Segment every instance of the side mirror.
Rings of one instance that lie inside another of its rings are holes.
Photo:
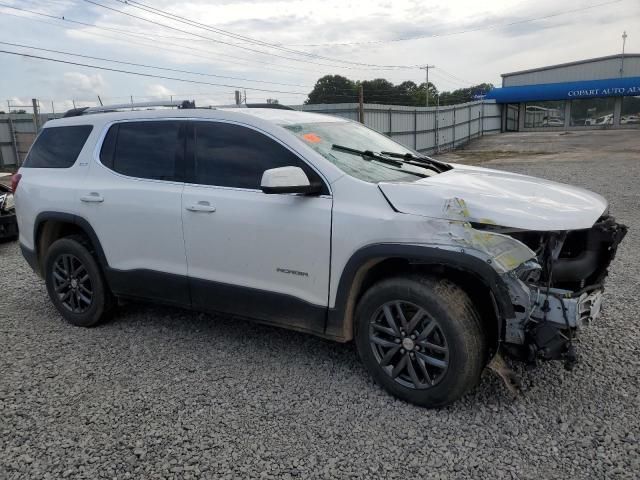
[[[269,194],[283,194],[287,193],[310,194],[319,193],[321,190],[321,185],[317,184],[312,184],[306,174],[301,168],[292,166],[287,166],[266,170],[263,174],[261,182],[261,188],[264,193]]]

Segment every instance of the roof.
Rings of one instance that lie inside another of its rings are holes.
[[[619,77],[619,78],[540,84],[511,86],[491,89],[484,99],[492,99],[499,103],[512,103],[531,101],[558,100],[567,100],[601,97],[634,96],[640,95],[640,77]]]
[[[347,119],[335,116],[318,113],[292,110],[258,108],[260,109],[223,109],[226,111],[239,111],[243,114],[263,119],[280,125],[284,125],[304,123],[333,122],[347,122]]]
[[[253,123],[267,122],[272,124],[281,125],[304,123],[331,122],[345,122],[350,121],[343,118],[316,113],[291,110],[262,108],[220,108],[158,109],[130,110],[100,113],[68,117],[49,121],[45,127],[68,125],[104,124],[110,122],[121,120],[140,119],[185,118],[221,119],[228,120],[249,121]]]
[[[622,58],[622,54],[615,54],[617,55],[612,55],[576,61],[569,62],[536,68],[517,71],[501,74],[502,77],[505,77],[523,74],[543,71],[577,65],[599,62],[600,61]],[[624,58],[640,58],[640,54],[624,54]]]

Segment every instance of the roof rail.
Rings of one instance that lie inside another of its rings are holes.
[[[246,104],[247,109],[248,108],[260,108],[269,109],[290,110],[294,110],[294,109],[288,106],[282,104],[274,103],[250,103]]]
[[[175,107],[181,109],[190,109],[195,108],[195,101],[183,100],[177,100],[173,101],[158,101],[105,105],[93,107],[89,107],[77,108],[69,110],[65,113],[64,117],[69,117],[80,116],[86,114],[111,112],[126,109],[133,109],[157,107]]]

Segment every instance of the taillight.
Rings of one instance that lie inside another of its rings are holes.
[[[15,193],[17,189],[19,183],[22,177],[22,175],[18,173],[15,174],[11,176],[11,188],[13,193]]]

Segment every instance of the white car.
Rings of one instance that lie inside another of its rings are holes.
[[[598,315],[607,268],[627,230],[610,217],[606,200],[583,189],[521,175],[469,166],[444,164],[411,150],[358,123],[336,117],[282,109],[240,108],[112,111],[105,114],[94,108],[46,124],[13,182],[22,251],[29,264],[44,277],[51,300],[65,320],[80,326],[94,326],[113,312],[119,298],[142,299],[206,311],[227,312],[342,342],[355,340],[359,354],[373,378],[393,395],[428,408],[449,404],[475,386],[485,365],[502,352],[533,362],[539,359],[564,359],[570,366],[575,358],[574,339],[579,329]]]

